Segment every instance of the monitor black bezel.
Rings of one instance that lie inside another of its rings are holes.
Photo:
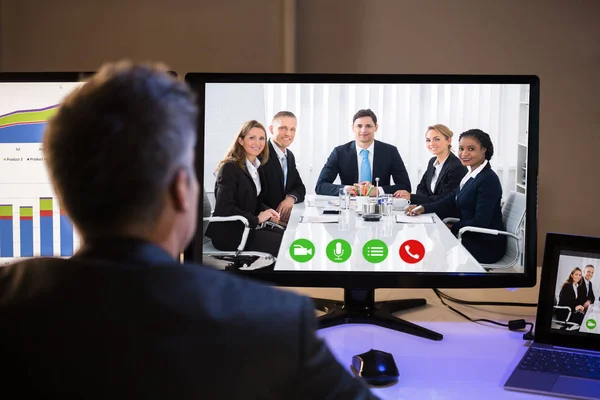
[[[25,83],[29,82],[33,83],[46,82],[84,82],[96,73],[92,71],[85,71],[76,72],[71,72],[0,72],[0,82],[5,83]],[[176,78],[179,77],[175,71],[169,71],[167,72]]]
[[[536,321],[535,342],[558,346],[578,348],[592,350],[600,350],[600,334],[584,333],[555,330],[551,329],[551,324],[555,293],[555,286],[557,279],[560,253],[566,251],[580,253],[589,253],[600,254],[600,237],[593,237],[555,233],[548,233],[546,237],[541,277]]]
[[[252,278],[282,286],[305,287],[330,287],[370,289],[375,288],[477,288],[532,287],[536,284],[537,254],[537,195],[539,152],[539,104],[540,84],[539,77],[534,75],[455,75],[377,74],[300,74],[278,73],[196,73],[192,72],[185,75],[185,80],[197,94],[199,107],[198,120],[198,141],[196,149],[196,165],[198,177],[202,177],[204,172],[203,157],[204,151],[205,83],[340,83],[419,84],[530,84],[527,172],[526,192],[527,198],[526,231],[524,273],[491,272],[486,274],[462,273],[387,272],[383,273],[363,272],[307,271],[254,272],[247,275]],[[201,249],[202,239],[200,229],[184,253],[184,261],[201,263],[202,259]],[[201,227],[203,203],[201,198],[199,202],[198,226]]]
[[[32,82],[30,83],[51,82],[83,82],[94,73],[92,72],[76,72],[71,72],[0,72],[0,82],[5,83],[25,83]]]

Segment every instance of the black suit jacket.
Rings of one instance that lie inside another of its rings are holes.
[[[258,169],[261,185],[261,192],[260,197],[257,193],[256,187],[248,171],[241,168],[234,162],[226,162],[218,172],[215,184],[215,207],[212,216],[222,216],[241,215],[247,218],[251,228],[256,228],[258,224],[258,216],[260,212],[269,208],[262,202],[268,189],[262,168]],[[242,223],[228,222],[211,222],[208,226],[206,234],[212,241],[216,248],[235,248],[239,243],[244,227]]]
[[[165,399],[293,399],[374,398],[360,381],[354,379],[336,360],[324,343],[315,334],[316,322],[312,302],[306,298],[200,265],[180,265],[159,247],[137,240],[120,238],[88,242],[72,259],[37,258],[0,268],[0,352],[3,392],[34,398],[89,399],[127,398]]]
[[[294,154],[287,148],[287,157],[288,173],[285,188],[284,185],[284,178],[283,171],[272,142],[269,139],[269,160],[265,164],[261,166],[263,170],[268,189],[263,199],[265,205],[275,210],[279,205],[288,195],[292,195],[297,198],[297,203],[303,202],[306,194],[306,189],[303,183],[296,166]]]
[[[459,215],[460,220],[452,225],[452,232],[456,235],[463,226],[471,226],[506,231],[502,218],[501,202],[502,194],[502,187],[498,177],[489,164],[474,178],[467,180],[462,189],[458,188],[455,192],[435,202],[424,205],[425,212],[433,212],[439,215]],[[492,263],[498,261],[504,256],[506,249],[506,235],[492,235],[476,233],[467,233],[461,237],[463,246],[481,263]]]
[[[573,284],[566,282],[561,288],[559,295],[559,299],[558,306],[566,306],[570,307],[572,312],[575,312],[575,307],[579,305],[583,305],[587,299],[580,294],[581,285],[577,288],[579,296],[575,297],[575,293],[573,289]]]
[[[584,302],[585,304],[585,301],[589,301],[593,304],[595,301],[595,297],[591,280],[589,283],[589,292],[587,292],[587,290],[585,282],[585,278],[582,277],[581,282],[578,288],[579,290],[579,297],[585,298]]]
[[[426,171],[417,187],[416,193],[411,195],[411,204],[424,204],[434,202],[456,191],[460,184],[460,182],[467,172],[467,169],[454,154],[450,152],[440,171],[434,190],[431,192],[431,184],[435,170],[434,164],[437,158],[433,156],[430,160]],[[450,216],[457,216],[455,215],[447,215]]]
[[[355,140],[339,146],[334,148],[320,174],[315,188],[316,194],[337,196],[340,188],[346,185],[351,185],[359,182],[358,164]],[[375,178],[380,177],[379,185],[383,188],[385,193],[393,193],[398,190],[404,189],[411,192],[411,185],[407,172],[398,150],[395,146],[375,140],[374,143],[374,153],[372,177],[372,184],[376,183]],[[342,185],[332,184],[339,174]],[[391,185],[391,176],[394,181],[394,185]]]

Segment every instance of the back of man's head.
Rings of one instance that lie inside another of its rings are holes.
[[[45,131],[43,144],[49,174],[62,205],[83,236],[116,232],[132,224],[151,226],[158,217],[166,199],[166,194],[176,172],[183,168],[195,179],[192,154],[196,139],[197,108],[194,95],[186,85],[170,75],[162,65],[146,65],[119,62],[104,65],[88,82],[67,97]]]

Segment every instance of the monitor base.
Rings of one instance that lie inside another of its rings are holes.
[[[338,302],[326,299],[312,298],[316,309],[327,313],[318,318],[318,329],[349,323],[357,323],[372,324],[432,340],[438,341],[443,339],[443,335],[393,316],[393,312],[409,309],[426,305],[426,300],[422,298],[374,302],[374,289],[344,289],[344,302]]]

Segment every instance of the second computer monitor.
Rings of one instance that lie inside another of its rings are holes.
[[[227,266],[283,284],[354,287],[491,286],[525,286],[535,281],[539,82],[536,76],[275,74],[187,74],[186,79],[199,95],[198,177],[208,195],[212,220],[203,239],[201,228],[187,256],[218,268]],[[243,216],[250,226],[245,236],[242,221],[223,222],[217,218]],[[424,206],[425,215],[406,215],[409,206]],[[278,218],[261,214],[266,209],[278,210]]]

